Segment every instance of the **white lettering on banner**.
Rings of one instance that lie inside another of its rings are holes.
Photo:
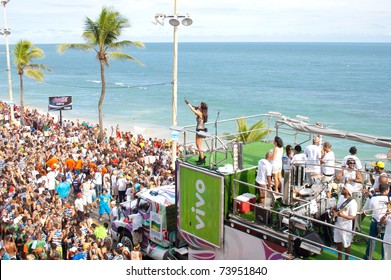
[[[196,202],[196,208],[192,207],[191,210],[194,214],[194,212],[196,213],[196,217],[198,224],[196,225],[196,229],[201,229],[205,227],[205,225],[201,217],[200,216],[204,217],[205,216],[205,212],[202,210],[198,208],[202,207],[205,203],[205,202],[201,195],[205,190],[205,185],[203,181],[199,179],[196,182],[196,191],[197,189],[196,196],[199,202]]]

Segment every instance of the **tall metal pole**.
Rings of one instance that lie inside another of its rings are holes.
[[[8,0],[7,0],[0,1],[4,8],[4,15],[5,25],[4,30],[6,49],[7,68],[8,78],[8,84],[9,102],[11,113],[11,119],[13,122],[14,118],[14,111],[13,107],[14,103],[13,104],[12,84],[11,74],[10,63],[10,58],[9,47],[8,36],[10,33],[9,29],[8,29],[6,13],[6,4],[10,1]]]
[[[177,26],[174,26],[174,34],[173,41],[174,45],[173,48],[173,71],[172,92],[172,126],[176,126],[177,124],[177,69],[178,49],[177,30]],[[176,139],[172,139],[172,162],[174,170],[175,168],[175,164],[177,156],[176,154],[177,152],[177,141]],[[177,14],[177,2],[178,1],[174,0],[174,16],[178,15]]]

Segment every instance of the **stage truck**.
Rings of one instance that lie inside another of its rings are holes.
[[[132,249],[132,223],[128,216],[136,207],[143,218],[143,241],[141,246],[143,254],[153,259],[190,259],[194,260],[245,259],[279,260],[284,259],[337,259],[337,251],[333,245],[331,233],[334,226],[330,221],[329,209],[336,204],[340,187],[343,182],[322,176],[309,179],[304,175],[315,163],[288,164],[284,162],[282,193],[265,190],[268,194],[264,204],[257,203],[259,190],[255,183],[258,161],[264,157],[265,153],[273,149],[272,141],[275,135],[280,136],[287,143],[306,145],[315,136],[328,141],[343,139],[347,141],[347,145],[358,142],[365,149],[370,147],[374,153],[379,152],[373,159],[363,159],[362,184],[353,195],[358,204],[358,213],[352,230],[354,237],[350,259],[363,259],[368,238],[382,243],[380,236],[371,238],[368,234],[372,208],[363,210],[370,183],[368,175],[371,171],[372,163],[379,160],[390,161],[391,153],[382,154],[384,148],[391,149],[391,138],[374,136],[334,129],[330,123],[320,123],[310,124],[308,118],[301,116],[290,118],[275,112],[232,120],[235,124],[240,121],[254,119],[261,124],[251,131],[243,131],[232,133],[227,120],[207,124],[214,133],[196,132],[194,126],[182,127],[174,127],[173,135],[179,134],[181,153],[176,163],[175,184],[149,189],[139,192],[134,200],[121,205],[121,215],[112,225],[112,237]],[[205,165],[196,165],[198,157],[194,152],[194,143],[187,140],[194,139],[194,133],[200,133],[205,137],[204,142],[207,160]],[[245,136],[251,133],[259,133],[263,138],[250,142]],[[336,158],[335,174],[340,173],[342,158]],[[380,245],[370,257],[380,259]],[[390,204],[385,204],[383,209],[391,211]],[[218,129],[220,123],[224,132],[218,135]]]

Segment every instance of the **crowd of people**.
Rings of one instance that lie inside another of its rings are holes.
[[[143,188],[152,188],[173,183],[174,175],[170,152],[170,142],[163,139],[152,138],[146,139],[143,136],[121,131],[119,127],[111,127],[111,133],[106,128],[103,141],[98,141],[99,126],[84,122],[67,120],[60,122],[50,114],[44,114],[32,109],[25,110],[24,119],[20,118],[20,108],[14,105],[14,117],[12,118],[9,104],[0,102],[0,198],[1,219],[0,224],[0,256],[2,260],[11,259],[67,260],[80,259],[108,259],[112,260],[129,259],[131,254],[120,243],[114,248],[103,239],[96,236],[96,230],[99,225],[92,219],[91,214],[99,210],[100,218],[105,214],[112,218],[112,208],[124,201],[131,198]],[[110,230],[107,222],[104,229]]]
[[[337,197],[336,205],[330,208],[324,220],[328,222],[334,222],[337,228],[333,229],[324,226],[324,238],[328,244],[335,244],[338,251],[338,259],[342,259],[345,251],[345,259],[349,258],[351,244],[353,240],[353,233],[348,231],[355,230],[354,223],[360,223],[367,213],[371,218],[369,236],[376,238],[380,238],[387,242],[391,242],[391,223],[390,180],[389,176],[385,171],[385,163],[381,161],[374,162],[372,170],[364,170],[361,162],[357,155],[357,148],[354,146],[349,149],[349,154],[344,157],[339,168],[337,166],[336,159],[330,142],[321,143],[321,137],[314,136],[312,143],[304,148],[303,152],[301,145],[292,146],[286,145],[284,154],[283,140],[277,136],[273,139],[275,147],[266,153],[264,158],[259,160],[255,185],[259,187],[259,197],[258,202],[265,207],[269,207],[270,200],[266,198],[282,192],[281,178],[284,171],[289,171],[292,165],[302,167],[304,179],[311,192],[311,186],[321,181],[326,183],[329,188],[323,189],[330,198],[333,192]],[[377,243],[373,240],[368,240],[367,248],[363,259],[371,259]],[[391,260],[391,245],[383,244],[381,252],[381,258]],[[355,200],[354,194],[359,194],[358,197],[364,197],[365,201],[364,205],[359,205],[360,201]],[[297,189],[293,191],[294,196],[300,196],[301,192]],[[364,182],[363,173],[369,176],[368,182]],[[386,225],[384,231],[380,229],[382,224]]]

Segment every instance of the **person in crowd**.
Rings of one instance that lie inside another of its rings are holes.
[[[283,147],[283,141],[280,137],[276,136],[275,135],[274,142],[275,147],[272,151],[272,157],[271,161],[272,169],[272,176],[274,184],[274,191],[276,192],[280,192],[281,188],[282,172],[282,167]]]
[[[300,145],[296,145],[294,148],[294,153],[291,161],[291,165],[296,164],[303,165],[307,162],[307,158],[305,154],[303,153],[302,152],[302,147]]]
[[[320,160],[322,157],[322,150],[319,144],[320,144],[320,139],[317,135],[313,138],[313,142],[312,144],[305,147],[304,153],[306,156],[307,160],[306,165],[307,163],[307,168],[306,177],[307,181],[311,183],[313,182],[312,177],[316,176],[321,174],[320,164]]]
[[[140,244],[135,246],[134,246],[132,251],[131,252],[131,260],[142,260],[142,253],[140,251]]]
[[[354,189],[355,192],[363,190],[362,189],[362,185],[363,181],[361,171],[359,171],[356,167],[356,160],[353,158],[348,158],[346,161],[346,166],[339,171],[336,176],[335,179],[341,183],[345,184],[347,183],[351,184]]]
[[[348,167],[347,161],[349,160],[347,159],[353,159],[355,162],[355,169],[361,171],[362,171],[363,167],[362,166],[361,160],[358,158],[357,153],[357,149],[355,146],[351,146],[349,150],[349,155],[347,155],[343,158],[341,166],[343,168]]]
[[[270,197],[271,195],[266,192],[266,189],[271,191],[272,171],[272,166],[270,162],[272,159],[272,152],[267,152],[264,159],[259,160],[258,165],[257,173],[255,181],[255,185],[259,187],[260,188],[258,192],[259,194],[258,198],[258,202],[263,205],[264,205],[265,201],[265,197]]]
[[[330,181],[335,174],[335,155],[333,151],[331,149],[332,145],[328,142],[324,142],[323,144],[323,148],[324,152],[323,151],[323,156],[320,160],[321,167],[321,171],[323,175],[327,181]]]
[[[390,243],[391,243],[391,207],[389,206],[387,211],[385,213],[380,219],[380,223],[384,225],[385,225],[385,230],[383,238],[383,241]],[[386,260],[391,260],[391,245],[387,244],[383,244],[383,249],[384,255],[383,259]]]
[[[353,192],[353,188],[350,184],[346,184],[342,189],[337,205],[332,209],[331,214],[336,219],[335,224],[336,228],[334,230],[334,241],[336,244],[338,252],[338,260],[342,260],[342,253],[344,248],[345,256],[345,260],[348,260],[351,249],[350,247],[353,237],[352,231],[353,223],[356,217],[357,213],[357,202],[352,197]]]
[[[4,247],[1,247],[0,250],[0,260],[11,260],[11,257]]]
[[[138,245],[142,243],[142,235],[143,231],[142,220],[143,220],[138,208],[136,207],[132,209],[132,214],[128,216],[132,223],[132,234],[133,242],[134,246]]]
[[[190,109],[196,116],[196,123],[197,121],[196,130],[198,132],[207,132],[207,128],[205,127],[205,123],[207,123],[208,119],[208,106],[205,102],[201,102],[198,106],[194,107],[192,106],[186,98],[184,98],[185,103],[187,104]],[[205,164],[206,157],[204,154],[202,146],[203,138],[206,136],[201,135],[198,133],[196,133],[196,145],[198,150],[199,156],[199,157],[196,163],[199,165],[204,164]]]
[[[99,221],[101,221],[101,219],[104,213],[106,212],[108,216],[108,217],[110,221],[110,209],[109,202],[111,201],[112,197],[110,193],[108,193],[107,189],[103,189],[102,195],[101,193],[98,198],[99,202]]]
[[[291,166],[291,162],[293,158],[294,154],[293,147],[291,145],[287,145],[285,148],[285,153],[282,158],[283,164],[283,168],[284,172],[286,171],[290,171]]]
[[[380,184],[379,189],[380,194],[372,197],[369,203],[368,210],[366,211],[372,212],[372,216],[370,225],[369,234],[372,237],[378,238],[379,236],[384,237],[384,232],[379,232],[378,226],[381,221],[381,217],[385,215],[388,209],[388,205],[389,199],[388,200],[389,186],[386,184]],[[366,253],[364,259],[370,259],[374,252],[376,247],[376,241],[369,239],[367,243]],[[382,259],[384,259],[384,248],[382,245]]]
[[[387,173],[383,170],[385,170],[385,164],[383,161],[379,161],[375,163],[373,163],[373,169],[369,170],[371,171],[370,176],[370,181],[372,185],[372,186],[370,189],[371,192],[375,193],[379,192],[380,178],[381,177],[383,176],[388,177]]]

